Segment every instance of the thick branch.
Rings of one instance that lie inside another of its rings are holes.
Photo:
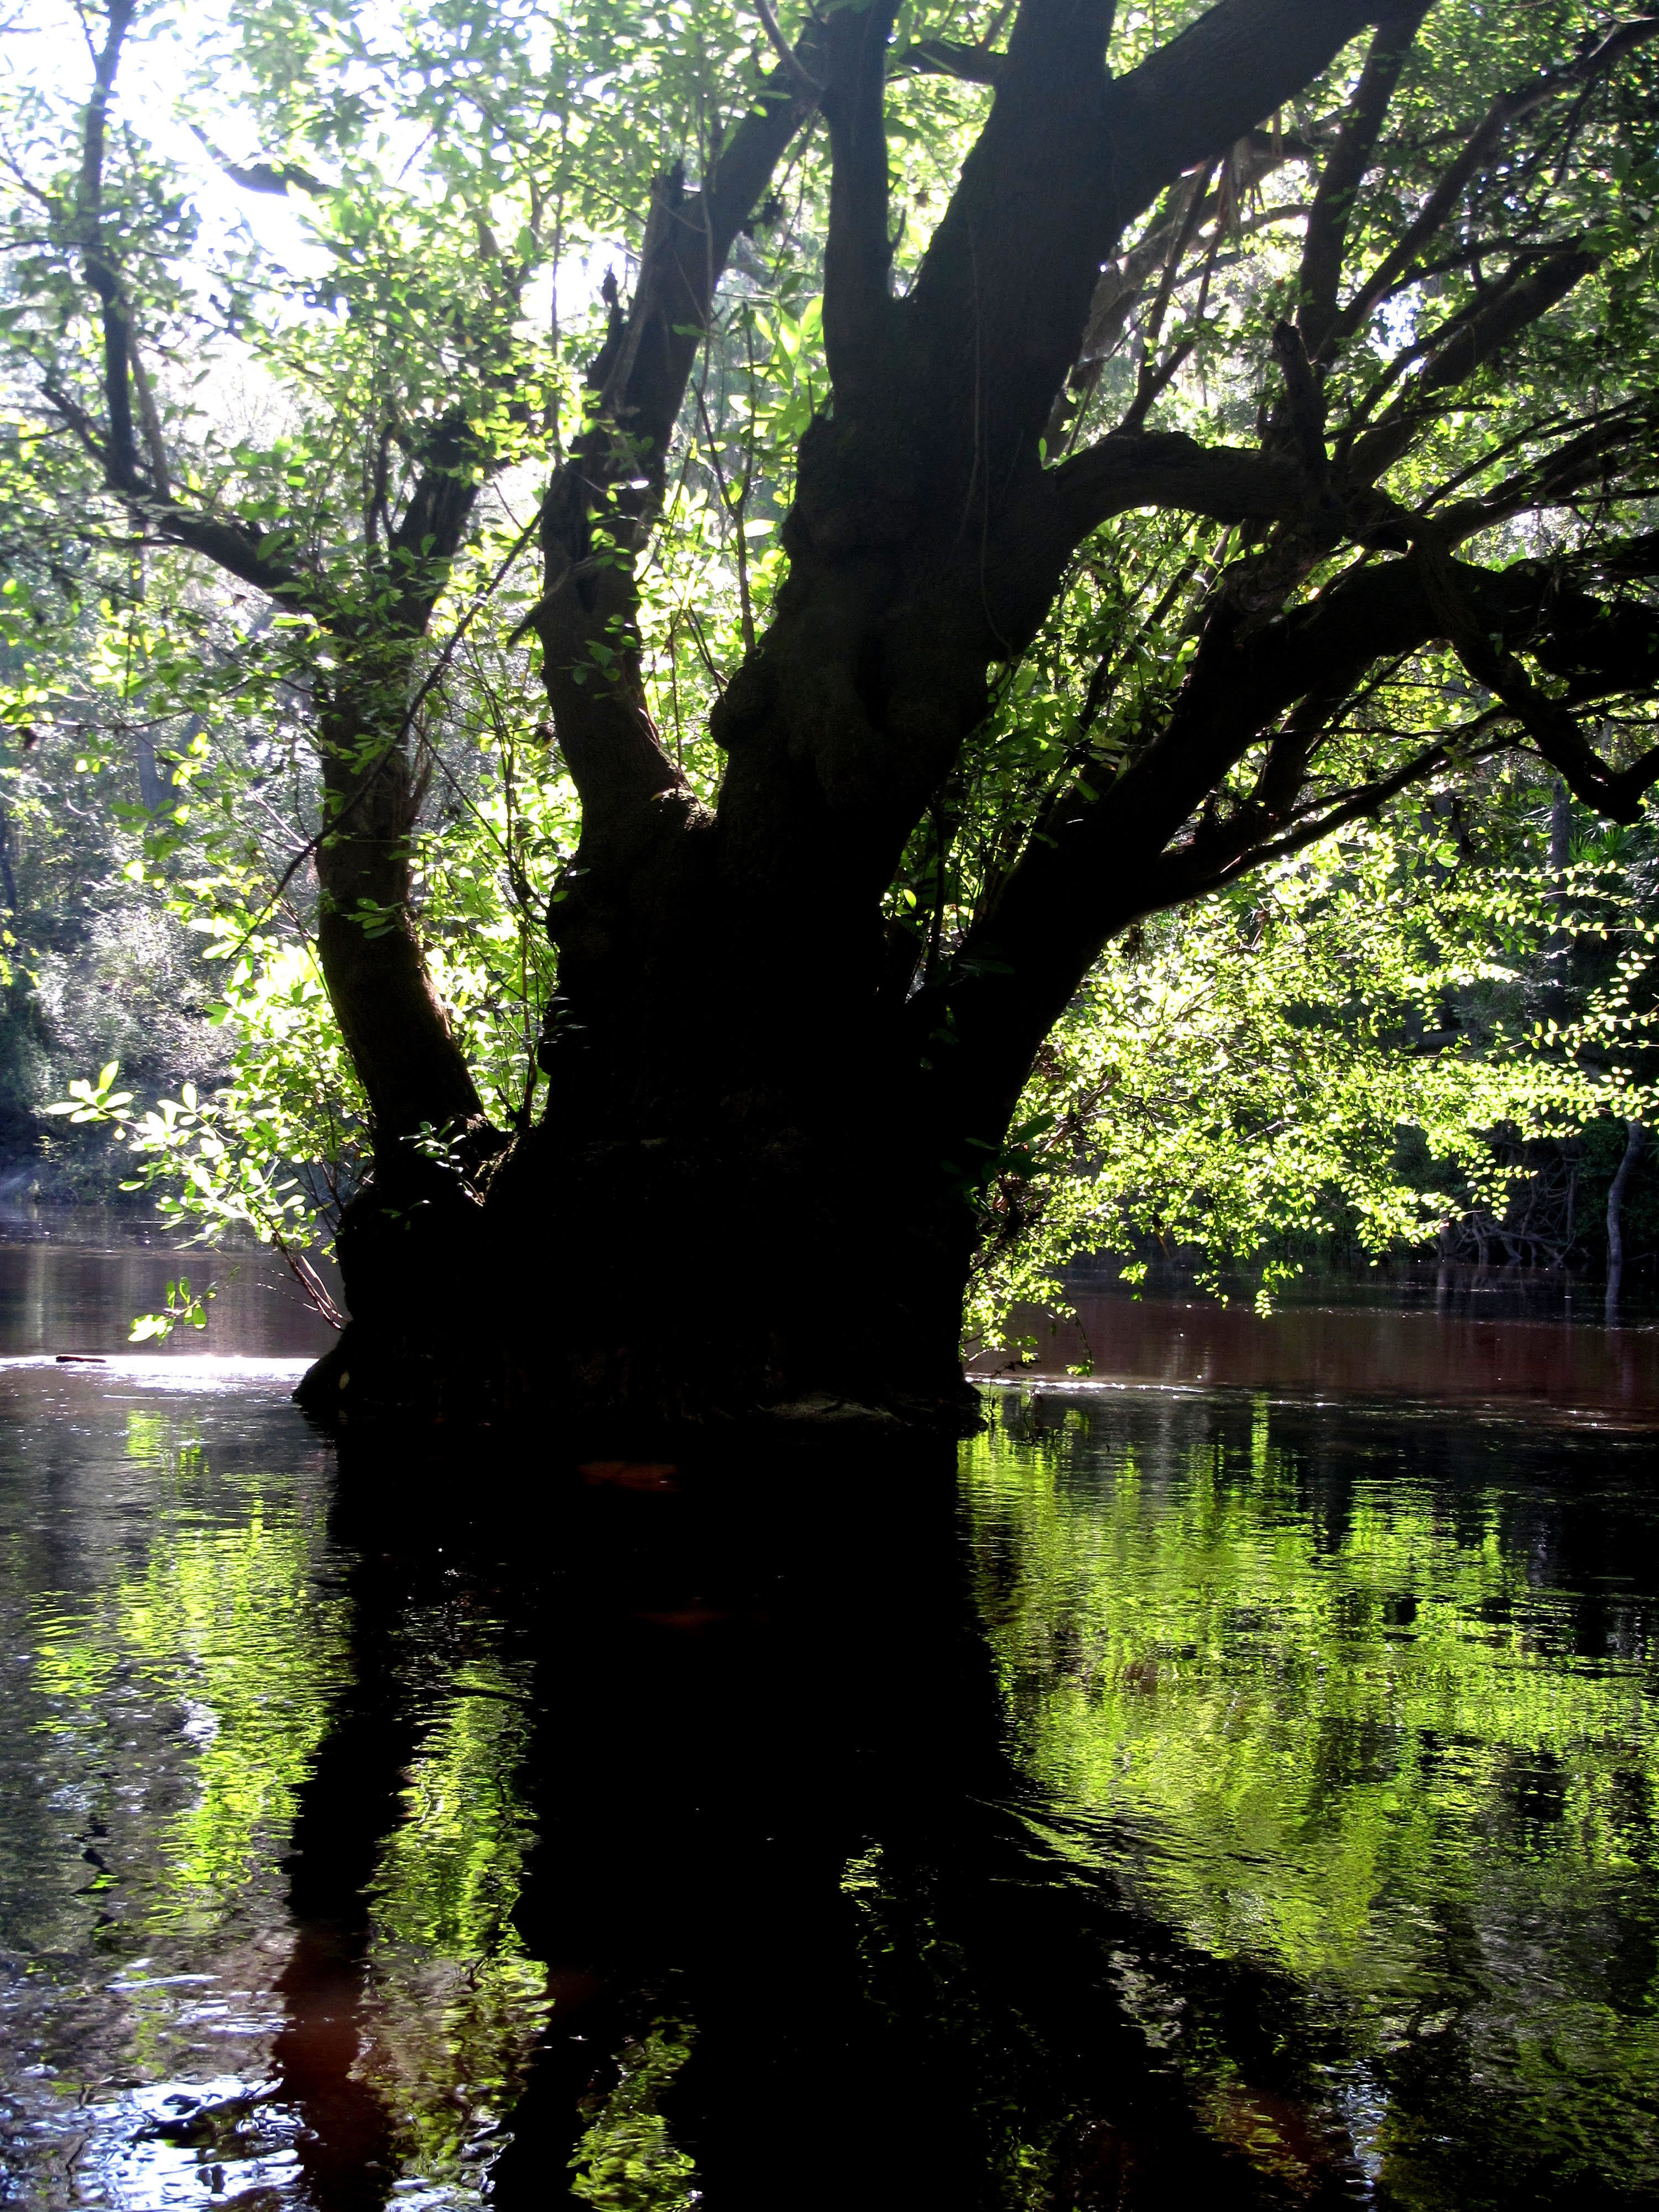
[[[1419,560],[1367,567],[1288,614],[1251,631],[1234,619],[1212,623],[1167,726],[1156,740],[1097,798],[1078,787],[1062,796],[1037,830],[993,907],[967,936],[947,997],[955,1044],[943,1076],[969,1128],[994,1139],[1017,1095],[1030,1057],[1110,934],[1171,896],[1170,870],[1184,864],[1165,849],[1233,767],[1302,698],[1340,702],[1378,661],[1420,649],[1462,618],[1431,600]],[[1505,653],[1526,648],[1571,686],[1612,678],[1648,691],[1659,671],[1659,619],[1648,606],[1599,607],[1548,564],[1524,562],[1497,573],[1449,562],[1453,588],[1480,634],[1500,635]],[[1551,728],[1548,743],[1600,809],[1624,811],[1659,777],[1659,748],[1622,772],[1577,757]],[[1274,798],[1287,826],[1295,811],[1290,793]],[[1248,825],[1254,847],[1273,826],[1265,820]],[[931,1028],[943,1019],[937,1000],[923,1010]]]
[[[1336,143],[1322,170],[1306,234],[1299,275],[1299,328],[1309,356],[1317,358],[1336,317],[1338,295],[1352,212],[1402,70],[1427,4],[1410,9],[1376,32]]]
[[[680,780],[647,714],[633,628],[635,600],[630,566],[660,501],[668,447],[733,240],[764,194],[779,159],[814,110],[782,68],[769,77],[757,105],[731,134],[702,188],[688,195],[677,172],[657,179],[635,295],[626,313],[613,306],[610,337],[589,373],[589,386],[603,411],[552,479],[542,509],[543,597],[535,618],[544,650],[544,672],[562,750],[582,800],[585,831],[676,788]],[[823,33],[811,22],[798,52],[803,72],[816,82],[824,70]],[[597,558],[593,532],[601,525],[611,543]]]
[[[1449,642],[1470,675],[1504,704],[1577,798],[1616,821],[1631,823],[1641,817],[1643,794],[1659,774],[1659,745],[1650,749],[1624,771],[1612,771],[1589,745],[1571,714],[1534,684],[1500,637],[1497,641],[1463,591],[1454,564],[1431,527],[1417,535],[1413,556],[1438,634]]]
[[[399,626],[410,635],[423,635],[465,534],[477,495],[477,449],[464,410],[456,410],[440,419],[424,435],[418,448],[419,472],[401,519],[387,536]]]
[[[994,86],[1000,80],[1006,57],[987,47],[970,46],[943,40],[925,40],[914,42],[896,64],[894,73],[942,75],[966,82]]]
[[[1436,773],[1448,757],[1444,745],[1436,744],[1419,751],[1393,772],[1310,806],[1292,828],[1278,836],[1269,835],[1274,817],[1262,810],[1245,807],[1222,826],[1215,839],[1200,846],[1197,841],[1164,854],[1146,881],[1144,914],[1150,914],[1188,902],[1273,862],[1292,857],[1356,821],[1373,817],[1401,793]],[[1498,748],[1490,744],[1474,751],[1488,753]]]
[[[780,58],[785,72],[798,94],[811,102],[821,98],[824,88],[809,74],[782,31],[768,0],[754,0],[769,40]]]
[[[1588,484],[1606,480],[1611,459],[1617,455],[1627,466],[1651,447],[1656,429],[1659,429],[1659,405],[1650,401],[1632,401],[1609,410],[1607,414],[1481,495],[1439,507],[1440,493],[1425,503],[1425,512],[1433,512],[1441,537],[1451,545],[1522,513],[1566,501]],[[1501,447],[1488,461],[1472,464],[1463,480],[1504,456]],[[1508,447],[1533,441],[1542,432],[1536,429],[1516,434]]]
[[[1299,456],[1310,483],[1322,486],[1329,468],[1325,441],[1325,409],[1323,397],[1310,362],[1301,330],[1283,319],[1275,325],[1272,337],[1273,350],[1284,380],[1284,429]]]
[[[125,502],[140,522],[182,548],[198,553],[242,581],[294,605],[305,605],[304,574],[288,557],[270,552],[259,526],[191,512],[177,505],[170,488],[159,416],[139,356],[129,298],[104,226],[104,164],[109,112],[124,41],[135,12],[134,0],[110,0],[106,40],[95,60],[76,186],[76,233],[87,281],[100,302],[106,424],[102,435],[71,396],[48,380],[46,396],[100,466],[108,489]],[[136,389],[148,463],[148,479],[141,464],[133,403]]]
[[[1355,442],[1347,459],[1347,474],[1357,483],[1371,483],[1407,452],[1419,430],[1432,396],[1464,382],[1524,330],[1546,314],[1599,264],[1599,256],[1575,243],[1556,247],[1525,275],[1504,284],[1488,307],[1464,319],[1426,363],[1407,393],[1401,394],[1375,426]]]
[[[170,501],[149,517],[161,534],[182,549],[198,553],[231,575],[281,601],[286,608],[325,612],[325,604],[316,591],[316,579],[286,555],[268,550],[268,539],[274,535],[279,544],[286,543],[280,533],[263,532],[258,526],[194,514]]]
[[[1055,394],[1076,357],[1100,270],[1115,233],[1103,221],[1098,173],[1107,155],[1105,46],[1112,14],[1109,0],[1025,0],[1015,24],[988,121],[964,163],[949,207],[935,231],[902,310],[918,393],[924,393],[939,463],[933,505],[955,518],[971,498],[978,507],[994,502],[1022,447],[1034,467],[1036,447]]]
[[[892,248],[888,226],[888,159],[884,118],[885,52],[895,12],[893,0],[873,0],[861,11],[844,8],[831,19],[828,77],[823,104],[830,128],[832,165],[829,228],[825,251],[823,319],[828,364],[838,400],[854,407],[876,397],[890,372],[892,308],[889,284]]]
[[[1361,30],[1401,14],[1391,0],[1222,0],[1213,9],[1113,87],[1110,151],[1103,185],[1110,199],[1114,230],[1133,218],[1172,178],[1218,155],[1303,89]]]
[[[1034,482],[1024,500],[1009,512],[997,534],[995,562],[985,574],[985,597],[1000,635],[1012,645],[1024,644],[1041,620],[1073,551],[1090,532],[1114,516],[1143,506],[1183,511],[1219,521],[1272,520],[1296,514],[1306,502],[1309,489],[1300,470],[1289,457],[1242,447],[1202,447],[1183,433],[1139,433],[1111,434]]]
[[[929,502],[939,514],[981,514],[980,537],[995,538],[1000,507],[1024,508],[1039,471],[1037,447],[1054,400],[1079,353],[1101,270],[1125,225],[1184,173],[1219,158],[1321,71],[1348,39],[1389,9],[1387,0],[1224,0],[1125,78],[1109,82],[1103,58],[1110,10],[1104,0],[1026,0],[1016,24],[989,116],[903,306],[938,453]]]

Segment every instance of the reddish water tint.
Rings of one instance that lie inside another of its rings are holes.
[[[1495,1407],[1538,1406],[1556,1413],[1659,1419],[1659,1328],[1650,1322],[1608,1329],[1598,1323],[1470,1310],[1477,1301],[1462,1297],[1456,1310],[1397,1310],[1373,1306],[1287,1306],[1263,1317],[1245,1304],[1148,1297],[1139,1301],[1115,1290],[1073,1293],[1078,1319],[1062,1322],[1028,1308],[1016,1310],[1015,1327],[1036,1337],[1036,1365],[1024,1369],[1004,1352],[982,1354],[971,1364],[975,1376],[1061,1375],[1085,1367],[1093,1382],[1197,1389],[1241,1388],[1322,1396],[1407,1398]]]
[[[140,1217],[99,1207],[33,1206],[0,1216],[0,1356],[125,1352],[135,1316],[163,1308],[167,1283],[185,1276],[198,1297],[208,1293],[205,1328],[179,1327],[165,1342],[145,1346],[147,1356],[238,1356],[264,1358],[314,1358],[331,1346],[335,1333],[308,1303],[280,1256],[270,1249],[180,1250],[156,1223]],[[340,1287],[333,1267],[315,1256],[337,1297]]]

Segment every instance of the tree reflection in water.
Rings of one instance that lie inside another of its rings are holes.
[[[1659,2185],[1659,1905],[1654,1851],[1658,1751],[1653,1447],[1638,1439],[1452,1420],[1424,1413],[1273,1407],[1224,1414],[1069,1413],[1051,1426],[1007,1401],[1004,1423],[965,1455],[981,1604],[1002,1684],[1015,1759],[1040,1790],[1043,1838],[1084,1878],[1103,1878],[1194,1949],[1215,1982],[1247,1964],[1282,1979],[1310,2052],[1323,2039],[1310,2109],[1343,2130],[1385,2200],[1412,2204],[1645,2201]],[[1122,1998],[1188,2079],[1200,2117],[1260,2155],[1279,2126],[1194,1992],[1123,1982]]]
[[[1653,1447],[1639,1439],[1142,1393],[1073,1406],[1001,1398],[994,1430],[962,1451],[817,1442],[641,1476],[550,1468],[489,1516],[492,1470],[356,1449],[334,1471],[285,1408],[84,1387],[58,1423],[0,1424],[0,1504],[28,1685],[0,1723],[7,1835],[4,1946],[34,1968],[0,2002],[10,2116],[5,2155],[31,2203],[218,2201],[315,2208],[588,2205],[642,2212],[811,2206],[1511,2205],[1644,2202],[1656,2188]]]

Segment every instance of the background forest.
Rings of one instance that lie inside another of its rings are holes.
[[[6,25],[0,183],[9,251],[0,282],[0,895],[7,909],[0,1042],[0,1174],[15,1196],[156,1198],[182,1232],[310,1243],[357,1183],[368,1121],[316,963],[320,789],[314,738],[331,665],[316,620],[240,588],[207,545],[161,557],[98,498],[106,462],[80,392],[98,343],[83,311],[106,230],[119,234],[143,445],[258,525],[299,507],[349,592],[430,453],[419,409],[438,373],[492,465],[438,591],[414,706],[416,924],[434,984],[498,1126],[523,1129],[538,1109],[537,1043],[558,978],[543,919],[574,852],[579,810],[541,701],[530,550],[540,481],[584,428],[583,379],[649,248],[630,218],[641,175],[698,155],[663,135],[717,83],[776,66],[771,21],[708,5],[552,14],[512,5],[223,7],[191,25],[131,9],[128,63],[152,131],[112,130],[95,210],[81,154],[105,21],[40,4]],[[1112,944],[1042,1051],[1004,1151],[975,1181],[988,1230],[968,1317],[981,1331],[1078,1255],[1116,1253],[1132,1278],[1168,1257],[1211,1285],[1273,1294],[1302,1268],[1427,1255],[1602,1276],[1617,1178],[1628,1292],[1659,1269],[1659,1173],[1644,1171],[1659,859],[1647,821],[1613,828],[1577,801],[1455,653],[1436,647],[1386,663],[1348,714],[1344,741],[1359,755],[1415,744],[1414,768],[1200,901],[1154,915]],[[1401,143],[1428,163],[1456,136],[1435,123],[1576,53],[1518,165],[1477,185],[1443,249],[1413,264],[1378,311],[1390,344],[1356,418],[1380,422],[1437,343],[1578,237],[1595,242],[1602,275],[1521,333],[1496,374],[1444,412],[1415,469],[1442,500],[1548,435],[1591,457],[1485,531],[1487,562],[1538,562],[1652,527],[1655,486],[1629,480],[1630,445],[1650,437],[1659,100],[1648,50],[1590,68],[1612,17],[1562,3],[1471,49],[1455,8],[1421,33]],[[668,459],[663,522],[639,571],[644,674],[653,719],[694,790],[712,796],[723,769],[706,722],[773,605],[796,444],[827,394],[821,312],[823,184],[800,152],[734,246]],[[1085,546],[1031,647],[999,674],[993,718],[937,794],[888,896],[892,946],[921,991],[951,962],[1012,865],[1006,824],[1073,776],[1109,778],[1182,680],[1204,598],[1239,538],[1235,528],[1151,507],[1122,514]],[[1292,283],[1321,167],[1355,97],[1364,50],[1353,46],[1299,103],[1157,204],[1106,273],[1080,365],[1049,427],[1055,455],[1115,420],[1206,438],[1259,429],[1267,404],[1249,345]],[[897,286],[983,110],[999,19],[902,21],[889,78]],[[1120,10],[1121,59],[1197,9]],[[1416,179],[1379,168],[1367,222],[1424,204]],[[1646,712],[1607,708],[1601,740],[1627,746]],[[1617,431],[1622,477],[1597,479]]]

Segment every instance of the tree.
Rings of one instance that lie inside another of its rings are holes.
[[[956,1347],[963,1287],[1033,1058],[1114,937],[1310,846],[1420,785],[1444,791],[1529,752],[1601,816],[1634,821],[1659,770],[1652,721],[1659,634],[1652,602],[1654,17],[1565,5],[1503,21],[1457,0],[1218,0],[1165,40],[1146,10],[1028,0],[967,40],[885,0],[811,15],[792,44],[772,15],[560,20],[543,55],[527,15],[441,6],[408,21],[406,54],[377,57],[348,10],[236,15],[267,150],[232,173],[318,198],[345,316],[258,334],[246,276],[221,319],[310,379],[305,438],[211,449],[145,365],[151,326],[186,353],[199,307],[179,272],[194,220],[111,113],[133,0],[109,0],[70,179],[33,183],[13,339],[42,418],[78,443],[95,513],[148,562],[173,551],[262,594],[301,652],[320,787],[316,931],[322,971],[371,1116],[374,1170],[340,1227],[351,1328],[307,1388],[316,1407],[473,1414],[559,1401],[617,1422],[852,1407],[948,1423],[966,1412]],[[525,617],[581,827],[548,907],[557,978],[538,1049],[547,1103],[515,1131],[492,1123],[427,970],[410,865],[422,797],[421,718],[490,589],[534,528],[542,576]],[[709,708],[717,778],[665,741],[648,644],[692,466],[714,487],[736,559],[741,655]],[[611,193],[634,190],[635,268],[559,430],[561,358],[524,334],[528,288]],[[742,240],[769,222],[808,277],[822,238],[822,380],[797,408],[806,318],[727,313]],[[437,148],[423,191],[397,202],[363,151],[364,81]],[[546,455],[536,516],[479,574],[481,491]],[[910,246],[891,205],[896,172],[912,204],[939,185],[939,219]],[[776,507],[781,547],[757,589],[744,548]],[[334,42],[357,74],[319,77],[307,40]],[[801,416],[787,483],[760,463]],[[799,205],[781,220],[774,191],[790,162]],[[339,499],[343,454],[361,486],[354,517]],[[51,527],[88,532],[59,496]]]

